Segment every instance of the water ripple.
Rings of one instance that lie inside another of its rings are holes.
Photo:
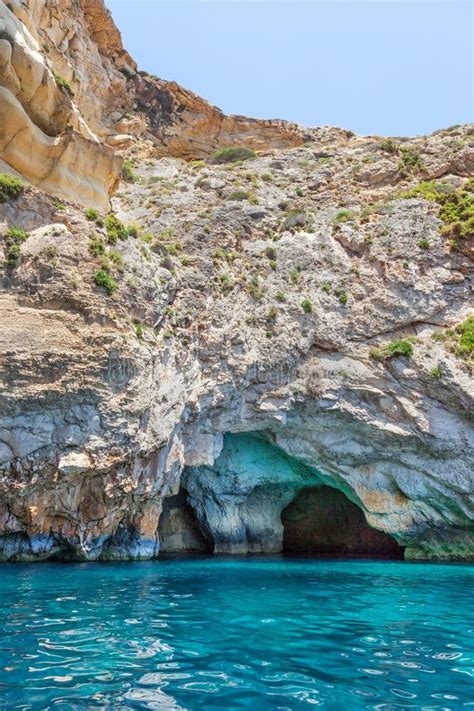
[[[390,711],[416,709],[455,711],[474,706],[474,617],[466,592],[473,589],[474,568],[462,565],[443,565],[264,559],[237,560],[211,559],[168,561],[138,564],[50,565],[5,565],[0,580],[0,708],[28,710],[139,709],[169,709],[180,711],[199,709],[240,709],[289,711],[317,706],[329,709]]]

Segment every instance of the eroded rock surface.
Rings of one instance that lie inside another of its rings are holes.
[[[311,131],[285,121],[262,121],[224,115],[219,109],[173,82],[167,82],[138,71],[135,63],[123,47],[121,37],[103,0],[0,0],[0,156],[5,163],[33,184],[53,195],[99,209],[108,209],[110,196],[117,187],[122,161],[117,152],[135,145],[141,152],[197,158],[207,155],[213,148],[245,142],[258,150],[299,145],[311,137]]]
[[[142,559],[207,545],[217,553],[278,552],[284,545],[284,512],[306,487],[331,488],[357,507],[370,527],[391,537],[409,558],[468,559],[474,558],[472,342],[467,320],[472,312],[472,218],[474,127],[463,126],[412,139],[362,138],[336,128],[303,129],[280,122],[258,122],[227,116],[180,88],[138,72],[123,48],[102,2],[0,2],[4,34],[0,34],[1,160],[35,184],[14,195],[0,193],[0,322],[0,557],[5,560],[74,559]],[[218,165],[182,158],[205,157],[227,142],[257,149],[256,159]],[[123,149],[133,171],[112,199],[113,216],[105,213],[121,165],[113,151]],[[73,97],[55,81],[52,67],[69,82]]]

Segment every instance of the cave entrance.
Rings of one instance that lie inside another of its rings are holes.
[[[205,554],[212,553],[214,549],[214,544],[204,536],[199,526],[194,509],[188,502],[188,494],[184,488],[180,488],[178,494],[164,499],[162,512],[160,516],[159,523],[160,555],[191,554]]]
[[[283,552],[305,554],[324,557],[367,557],[374,558],[403,559],[404,548],[397,543],[391,536],[369,526],[365,519],[363,512],[340,491],[328,486],[317,486],[303,488],[282,512],[283,534]]]

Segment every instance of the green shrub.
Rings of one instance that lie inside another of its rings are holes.
[[[444,371],[439,367],[435,367],[430,370],[430,374],[432,378],[437,379],[441,379],[444,374]]]
[[[86,218],[91,221],[95,221],[98,219],[99,215],[97,210],[93,208],[88,208],[85,213]]]
[[[441,233],[449,238],[448,244],[453,249],[457,248],[457,239],[474,238],[474,179],[470,178],[459,190],[454,190],[448,185],[433,181],[424,181],[401,195],[402,198],[420,197],[437,203],[440,207],[439,217],[444,223]]]
[[[111,214],[107,215],[104,222],[107,234],[108,242],[112,244],[116,243],[118,239],[122,240],[126,240],[129,235],[129,231],[117,217],[114,213],[109,213]]]
[[[276,300],[282,303],[286,302],[286,296],[284,292],[280,290],[280,291],[277,292],[276,296]]]
[[[140,322],[136,322],[135,325],[135,332],[138,339],[142,341],[144,334],[145,331],[143,326]]]
[[[307,298],[306,298],[302,301],[301,305],[304,312],[308,314],[313,312],[313,306],[311,301]]]
[[[347,303],[348,299],[347,293],[343,290],[339,290],[337,293],[338,299],[340,303],[345,305]]]
[[[240,161],[244,161],[256,158],[256,152],[246,147],[225,147],[217,151],[207,158],[207,162],[211,164],[216,164],[235,163]]]
[[[394,154],[398,153],[399,149],[398,145],[393,141],[393,139],[388,138],[384,140],[379,144],[380,151],[381,150],[390,154]]]
[[[344,223],[353,220],[355,216],[353,212],[347,209],[343,209],[339,211],[334,219],[334,223],[338,224],[339,223]]]
[[[5,243],[8,245],[16,244],[20,244],[25,241],[28,237],[28,233],[24,230],[20,228],[14,227],[9,227],[6,233],[5,238]]]
[[[399,356],[404,356],[408,358],[412,356],[413,352],[413,345],[411,341],[407,339],[399,339],[390,342],[384,346],[380,349],[380,353],[383,357],[388,358]]]
[[[94,235],[89,238],[88,248],[90,253],[95,257],[102,256],[105,252],[105,245],[102,239],[98,235]]]
[[[474,314],[456,326],[454,330],[458,338],[457,344],[455,350],[456,354],[470,358],[474,355]]]
[[[141,227],[138,223],[129,223],[126,228],[128,235],[129,236],[136,239],[140,236],[142,228]]]
[[[214,250],[212,255],[214,259],[225,259],[227,258],[227,254],[225,250],[221,247],[219,247]]]
[[[219,278],[220,282],[224,289],[230,289],[232,286],[232,282],[230,277],[228,273],[220,273]]]
[[[431,333],[431,337],[434,341],[444,343],[447,349],[456,355],[469,361],[474,360],[474,313],[453,328],[448,328],[441,331],[435,331]]]
[[[404,175],[418,171],[422,168],[422,161],[420,156],[417,150],[412,148],[405,147],[401,147],[400,152],[399,171]]]
[[[9,267],[13,267],[17,266],[21,256],[21,249],[19,244],[13,244],[6,248],[6,262]]]
[[[273,305],[269,307],[269,308],[266,315],[266,320],[269,321],[274,321],[277,317],[279,312],[277,307]]]
[[[102,267],[95,272],[94,280],[96,285],[100,287],[104,288],[109,296],[115,292],[118,287],[117,283],[106,269]]]
[[[13,227],[9,227],[4,237],[4,240],[6,247],[5,253],[7,266],[12,268],[17,266],[21,256],[21,244],[28,238],[28,234],[24,229]]]
[[[57,265],[59,262],[59,251],[57,245],[49,245],[41,250],[40,254],[45,260],[49,262],[53,265]]]
[[[423,238],[418,243],[419,248],[422,249],[426,250],[430,248],[430,245],[427,239]]]
[[[108,253],[108,257],[113,265],[117,267],[119,271],[123,270],[124,261],[123,257],[120,252],[111,249]]]
[[[16,199],[20,196],[24,189],[24,183],[19,179],[14,176],[4,173],[0,173],[0,203],[3,203],[10,199]]]
[[[415,198],[419,197],[431,201],[436,201],[443,195],[450,191],[450,187],[435,181],[423,181],[407,191],[404,192],[399,196],[404,199]]]
[[[249,191],[240,190],[237,190],[235,191],[234,191],[228,195],[227,200],[236,201],[250,200],[251,194]]]
[[[125,159],[122,166],[122,177],[126,182],[131,183],[136,183],[138,180],[138,176],[136,175],[132,161],[129,159]]]
[[[413,353],[413,346],[412,339],[405,338],[407,339],[401,339],[395,340],[383,346],[370,349],[369,353],[372,358],[379,359],[389,359],[393,357],[402,356],[409,358]]]
[[[263,293],[257,276],[253,276],[247,288],[251,296],[258,301],[262,300]]]
[[[61,88],[66,90],[70,97],[74,97],[74,93],[67,79],[66,79],[52,68],[52,73],[55,79],[57,85]]]
[[[299,271],[295,269],[290,272],[290,280],[293,284],[297,285],[300,279],[300,273]]]
[[[332,289],[332,285],[330,283],[326,282],[324,282],[321,286],[321,288],[324,292],[329,293],[330,293]]]

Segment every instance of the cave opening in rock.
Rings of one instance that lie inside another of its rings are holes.
[[[205,537],[200,527],[194,510],[188,502],[188,493],[182,486],[177,495],[165,497],[159,523],[160,555],[193,554],[206,554],[213,553],[214,543]]]
[[[282,512],[281,518],[283,525],[283,552],[289,554],[304,554],[325,557],[353,557],[384,558],[402,560],[404,556],[404,548],[388,534],[373,528],[367,523],[361,509],[337,489],[327,486],[312,486],[301,489],[292,501]]]

